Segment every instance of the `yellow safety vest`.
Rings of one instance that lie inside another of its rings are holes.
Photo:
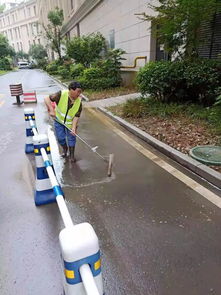
[[[55,110],[56,112],[56,117],[58,120],[59,121],[66,125],[68,128],[72,128],[72,123],[73,119],[77,113],[80,107],[81,103],[81,99],[79,98],[77,98],[74,102],[73,106],[68,110],[68,95],[69,91],[68,90],[64,90],[61,92],[61,96],[58,105],[57,105]]]

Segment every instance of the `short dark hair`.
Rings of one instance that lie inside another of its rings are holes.
[[[76,88],[82,88],[80,83],[76,81],[74,81],[70,83],[68,87],[69,90],[74,89],[72,90],[76,90]]]

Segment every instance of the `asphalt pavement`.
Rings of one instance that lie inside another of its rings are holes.
[[[107,177],[107,165],[82,143],[78,140],[76,150],[77,162],[73,165],[60,158],[53,132],[52,124],[47,115],[43,101],[43,97],[60,89],[60,85],[43,72],[36,70],[20,70],[0,77],[1,90],[0,95],[0,161],[1,165],[0,192],[0,256],[1,262],[0,295],[12,295],[63,294],[62,279],[63,268],[58,241],[58,235],[63,225],[56,203],[35,208],[33,199],[35,168],[33,156],[24,154],[25,136],[25,126],[23,112],[25,105],[17,106],[12,104],[16,99],[10,97],[9,84],[15,82],[22,82],[24,90],[37,90],[38,103],[30,106],[35,108],[37,125],[40,133],[49,132],[54,166],[58,180],[64,190],[68,208],[75,224],[87,221],[91,223],[98,235],[102,257],[102,266],[105,295],[192,295],[221,294],[220,265],[221,240],[220,236],[221,216],[219,204],[211,201],[220,199],[220,191],[177,164],[94,109],[89,108],[85,102],[78,132],[91,146],[98,146],[98,152],[105,156],[114,153],[115,160],[112,177]]]

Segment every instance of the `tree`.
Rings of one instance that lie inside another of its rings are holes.
[[[76,63],[80,63],[87,67],[94,61],[100,57],[103,51],[106,51],[106,42],[104,37],[99,33],[94,34],[96,33],[86,36],[78,37],[74,37],[71,41],[67,42],[67,53],[69,57],[74,59]]]
[[[0,58],[7,57],[7,56],[11,56],[11,57],[15,55],[15,53],[14,49],[10,46],[8,41],[6,37],[4,35],[0,34]]]
[[[46,37],[53,51],[54,50],[58,55],[60,60],[62,59],[61,50],[62,37],[61,36],[61,28],[64,20],[63,11],[56,7],[55,10],[49,12],[48,15],[49,24],[47,26],[43,25],[43,27],[45,31]]]
[[[28,59],[29,57],[29,55],[23,51],[21,50],[16,53],[16,57],[22,59]]]
[[[162,44],[164,44],[165,51],[171,54],[177,53],[181,58],[190,58],[197,57],[199,44],[203,41],[200,32],[203,23],[212,21],[215,13],[220,10],[221,4],[220,0],[159,0],[160,5],[156,6],[152,5],[147,6],[157,13],[156,16],[145,14],[147,13],[142,13],[142,19],[149,21],[152,21],[152,23],[155,28],[155,32],[156,36]]]
[[[47,52],[44,47],[40,44],[36,44],[36,45],[33,44],[30,49],[29,51],[29,55],[33,57],[32,58],[36,60],[36,61],[43,60],[47,57]]]
[[[4,12],[5,8],[5,4],[1,4],[0,7],[0,14]]]

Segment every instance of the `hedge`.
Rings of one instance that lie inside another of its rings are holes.
[[[143,95],[150,95],[161,101],[168,102],[192,102],[199,103],[206,106],[213,105],[218,95],[220,90],[219,88],[221,84],[221,60],[197,60],[193,62],[187,61],[173,61],[151,62],[141,68],[137,76],[137,83],[140,90]]]

